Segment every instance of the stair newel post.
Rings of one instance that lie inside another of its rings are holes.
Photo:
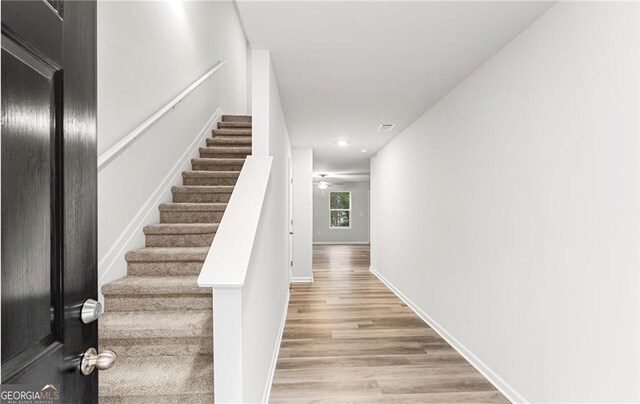
[[[213,287],[213,310],[214,336],[213,340],[214,364],[214,396],[216,402],[243,402],[243,349],[242,344],[243,340],[242,313],[242,286],[237,287]]]

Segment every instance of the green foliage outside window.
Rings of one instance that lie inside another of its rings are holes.
[[[350,192],[330,192],[330,209],[350,209]]]
[[[350,192],[330,192],[330,227],[335,228],[350,228],[350,208],[351,210]]]

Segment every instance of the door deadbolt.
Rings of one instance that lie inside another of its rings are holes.
[[[84,324],[88,324],[98,319],[102,315],[103,311],[102,304],[95,300],[91,299],[87,299],[82,305],[81,314],[81,320]]]

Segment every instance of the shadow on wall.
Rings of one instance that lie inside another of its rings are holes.
[[[313,226],[314,231],[313,238],[314,244],[369,244],[369,194],[370,186],[369,182],[353,182],[338,186],[332,186],[328,189],[322,190],[314,186],[313,211],[314,209]],[[343,193],[348,192],[348,195],[335,194],[333,200],[333,207],[330,203],[331,193]]]
[[[101,169],[98,175],[98,268],[100,285],[125,276],[127,268],[124,252],[144,246],[143,226],[159,222],[158,203],[171,201],[171,186],[180,184],[181,171],[189,169],[189,157],[195,157],[221,113],[243,113],[246,109],[247,44],[233,5],[229,2],[186,2],[178,4],[159,2],[98,2],[98,155],[103,153],[174,98],[221,60],[227,63],[140,135],[138,139]],[[130,40],[140,32],[149,33],[145,41]],[[157,63],[158,60],[171,60],[171,63]]]

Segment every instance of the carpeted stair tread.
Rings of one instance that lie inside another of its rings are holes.
[[[205,234],[216,233],[219,223],[162,223],[160,224],[148,225],[143,228],[144,235],[171,235],[194,234]]]
[[[181,276],[127,276],[103,286],[102,291],[105,297],[124,295],[132,295],[136,296],[143,295],[185,294],[192,295],[210,295],[211,291],[209,288],[199,287],[197,283],[197,276],[189,275]]]
[[[212,337],[212,312],[208,310],[191,310],[189,311],[141,311],[105,313],[100,319],[99,326],[99,337],[105,339],[146,338],[175,338],[198,337]]]
[[[232,193],[234,186],[214,185],[216,186],[172,186],[172,193],[203,193],[207,194],[214,193]]]
[[[218,153],[239,154],[243,154],[250,155],[253,149],[249,146],[212,146],[210,147],[200,147],[200,153]]]
[[[169,289],[169,282],[151,287],[150,281],[143,287],[131,284],[127,285],[122,285],[117,289],[105,294],[105,307],[109,307],[107,312],[128,312],[134,310],[139,312],[164,311],[183,311],[187,312],[193,310],[211,310],[212,304],[212,299],[211,290],[195,290],[193,284],[187,285],[183,285],[183,289],[177,288]],[[194,278],[194,282],[198,275],[166,274],[154,276],[148,278],[165,277],[178,278],[186,276],[190,276]],[[141,278],[145,276],[133,276],[130,278]]]
[[[209,247],[147,247],[130,251],[125,254],[125,258],[127,262],[155,262],[178,261],[193,261],[204,262],[205,259],[209,250]]]
[[[252,122],[218,122],[217,126],[219,127],[217,128],[251,128],[252,126]]]
[[[202,178],[232,178],[236,179],[239,177],[240,171],[235,171],[231,170],[225,171],[221,170],[219,171],[187,171],[183,172],[183,178],[187,177]]]
[[[187,312],[193,310],[210,310],[212,306],[211,289],[198,287],[197,283],[198,269],[190,274],[184,274],[185,268],[179,268],[173,273],[166,271],[154,274],[149,272],[138,276],[130,275],[102,287],[105,298],[105,306],[108,312],[128,312],[133,310],[141,312],[183,310]]]
[[[213,403],[213,393],[206,395],[193,395],[189,394],[175,395],[149,396],[128,396],[124,397],[118,396],[100,397],[99,404],[177,404],[175,403],[184,404],[194,404]]]
[[[252,122],[252,116],[250,115],[223,115],[222,118],[222,122]]]
[[[159,206],[159,210],[162,212],[198,212],[223,211],[226,209],[227,203],[164,203]],[[211,173],[209,172],[202,172],[205,173]]]
[[[241,165],[245,162],[245,158],[194,158],[192,160],[192,164],[198,164],[219,165]],[[223,171],[229,171],[228,169]]]
[[[225,128],[223,129],[214,129],[212,130],[212,134],[214,137],[219,136],[248,136],[252,135],[252,130],[250,129],[229,129]]]
[[[197,171],[185,171],[182,176],[183,180],[183,185],[222,185],[235,186],[236,183],[239,176],[239,171],[209,171],[199,170]],[[229,169],[233,167],[225,167]]]
[[[200,355],[192,357],[148,357],[118,358],[117,365],[107,371],[100,373],[99,395],[103,397],[132,398],[121,402],[133,402],[138,397],[149,396],[149,403],[158,403],[158,398],[166,395],[178,398],[183,395],[199,397],[201,403],[212,402],[213,386],[213,372],[212,357]]]

